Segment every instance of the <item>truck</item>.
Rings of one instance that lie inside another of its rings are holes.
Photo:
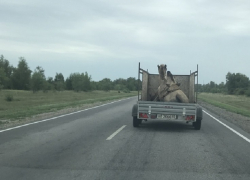
[[[173,75],[174,78],[179,85],[179,87],[185,94],[188,97],[189,101],[188,103],[171,102],[165,102],[153,101],[154,97],[157,92],[160,82],[159,74],[151,74],[147,71],[141,68],[139,62],[138,75],[138,98],[137,103],[133,105],[132,110],[133,123],[133,127],[138,128],[143,121],[154,121],[158,120],[169,121],[181,121],[192,124],[195,130],[200,130],[201,126],[202,118],[203,118],[202,107],[197,104],[198,84],[198,64],[196,72],[191,72],[187,75]],[[142,81],[139,79],[142,75]],[[139,84],[141,84],[141,88],[139,88]]]

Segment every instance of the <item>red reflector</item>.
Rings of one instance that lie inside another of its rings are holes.
[[[148,115],[145,113],[139,113],[139,117],[142,118],[148,118]]]
[[[195,118],[195,116],[193,115],[188,115],[187,117],[186,115],[186,120],[194,120]]]

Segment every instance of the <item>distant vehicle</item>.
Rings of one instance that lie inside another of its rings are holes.
[[[140,68],[140,64],[139,62],[138,77],[138,82],[140,79],[140,74],[142,74],[142,84],[141,95],[138,87],[138,99],[137,104],[133,105],[132,111],[133,123],[133,127],[139,127],[143,120],[145,121],[152,120],[181,121],[188,123],[192,123],[193,127],[197,130],[200,130],[203,116],[202,112],[202,108],[197,104],[198,78],[198,64],[197,67],[197,71],[193,72],[188,75],[173,75],[174,79],[180,84],[179,88],[185,93],[189,100],[189,103],[171,102],[165,102],[153,101],[153,98],[157,92],[158,88],[160,84],[159,74],[151,74],[144,70]],[[195,84],[195,79],[197,79],[197,84]]]

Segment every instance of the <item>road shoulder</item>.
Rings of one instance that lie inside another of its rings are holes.
[[[134,98],[132,97],[127,97],[123,98],[119,98],[119,99],[105,101],[101,102],[97,102],[88,104],[84,104],[76,107],[71,107],[62,109],[54,112],[44,113],[21,119],[13,121],[6,121],[5,123],[1,123],[0,126],[0,130],[4,130],[10,128],[17,127],[15,126],[20,126],[25,124],[32,123],[38,121],[45,120],[43,119],[48,119],[59,116],[64,115],[71,113],[84,110],[95,107],[100,106],[114,102],[123,100],[131,98]]]
[[[226,110],[212,105],[201,100],[198,100],[198,104],[200,105],[204,108],[217,115],[217,116],[222,118],[232,123],[241,129],[248,133],[250,133],[250,118],[236,113],[231,112]]]

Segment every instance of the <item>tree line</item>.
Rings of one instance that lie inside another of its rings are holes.
[[[17,67],[13,67],[9,62],[2,54],[0,57],[0,89],[31,90],[35,92],[42,90],[42,91],[46,92],[50,90],[56,91],[71,90],[78,92],[82,91],[101,90],[107,91],[112,90],[122,91],[126,92],[135,91],[138,89],[138,79],[131,77],[124,79],[120,78],[113,81],[109,78],[105,78],[100,81],[92,81],[91,76],[87,72],[81,73],[76,72],[69,75],[69,77],[65,78],[62,73],[56,73],[55,77],[45,77],[45,71],[42,67],[38,66],[32,71],[30,69],[26,60],[24,57],[20,57]],[[226,83],[222,82],[219,85],[212,81],[206,84],[198,84],[198,91],[201,92],[218,93],[222,93],[238,95],[245,95],[250,96],[250,82],[249,77],[243,74],[239,73],[234,73],[228,72],[226,76]],[[141,81],[139,81],[139,89],[141,89]]]
[[[249,77],[241,73],[234,73],[228,72],[226,76],[226,83],[222,82],[219,84],[214,83],[216,82],[210,81],[210,83],[201,85],[200,83],[198,86],[198,91],[201,92],[217,93],[221,93],[235,95],[245,95],[250,96],[250,82]]]
[[[20,57],[17,67],[13,67],[9,62],[2,54],[0,57],[0,90],[3,89],[28,90],[32,90],[33,92],[42,91],[46,92],[50,90],[56,91],[71,90],[78,92],[82,91],[101,90],[107,91],[114,90],[126,92],[135,91],[138,89],[138,79],[131,77],[126,79],[120,78],[113,81],[109,78],[105,78],[100,81],[93,81],[90,76],[87,72],[81,73],[77,72],[69,74],[69,77],[65,78],[62,73],[56,73],[55,77],[45,77],[45,70],[41,66],[37,66],[34,71],[30,70],[30,69],[26,60],[24,57]],[[141,81],[139,81],[139,87],[141,90]]]

